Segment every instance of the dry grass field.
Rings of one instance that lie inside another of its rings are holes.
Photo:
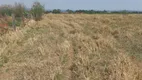
[[[43,16],[43,20],[40,21],[27,26],[16,31],[9,31],[9,33],[0,36],[0,80],[142,80],[142,15],[130,14],[96,14],[92,15],[84,14],[48,14]]]

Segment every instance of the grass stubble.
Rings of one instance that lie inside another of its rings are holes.
[[[96,14],[92,15],[84,14],[48,14],[43,16],[43,20],[37,22],[29,27],[25,27],[14,32],[9,30],[9,33],[0,36],[0,80],[142,80],[142,62],[141,64],[142,58],[142,41],[141,43],[142,37],[142,15],[137,15],[133,14],[131,15],[111,14],[113,15],[105,14]]]

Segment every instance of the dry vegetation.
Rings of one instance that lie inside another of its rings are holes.
[[[25,27],[14,32],[10,32],[0,37],[0,80],[142,80],[142,40],[142,15],[115,15],[117,14],[111,15],[97,14],[93,15],[81,14],[49,14],[43,16],[44,20],[31,24],[33,25],[29,27]]]

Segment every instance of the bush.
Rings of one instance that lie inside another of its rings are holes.
[[[6,20],[4,21],[10,26],[12,26],[12,18],[10,21],[6,19],[10,18],[8,17],[13,15],[11,14],[14,14],[15,18],[15,26],[20,26],[21,24],[24,25],[25,23],[24,24],[24,19],[27,15],[28,13],[28,9],[27,11],[24,5],[25,4],[19,3],[15,3],[15,5],[4,5],[0,6],[0,17],[3,17],[1,18]]]
[[[0,6],[0,14],[1,16],[5,16],[6,15],[11,16],[12,12],[12,6],[10,5],[4,5]]]
[[[15,15],[15,17],[23,17],[25,12],[26,12],[26,8],[25,8],[24,4],[20,3],[15,3],[14,7],[13,8],[13,12]]]
[[[34,2],[32,8],[31,7],[31,12],[35,20],[37,21],[42,19],[42,16],[45,10],[43,5],[40,4],[40,2],[36,2],[38,1]]]
[[[23,26],[25,25],[24,21],[25,15],[27,11],[25,5],[21,3],[15,3],[15,5],[13,7],[13,12],[15,16],[15,22],[16,26],[20,26],[20,25]],[[21,25],[21,24],[22,24],[23,25]]]
[[[21,21],[16,20],[15,22],[15,26],[20,26],[21,25]],[[12,21],[9,21],[7,22],[8,26],[12,26]]]

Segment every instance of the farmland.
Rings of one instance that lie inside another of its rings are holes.
[[[4,35],[0,36],[0,80],[142,80],[142,38],[142,14],[91,14],[93,15],[87,14],[44,14],[42,21],[36,21],[30,24],[28,24],[24,27],[20,28],[16,31],[10,31]]]

